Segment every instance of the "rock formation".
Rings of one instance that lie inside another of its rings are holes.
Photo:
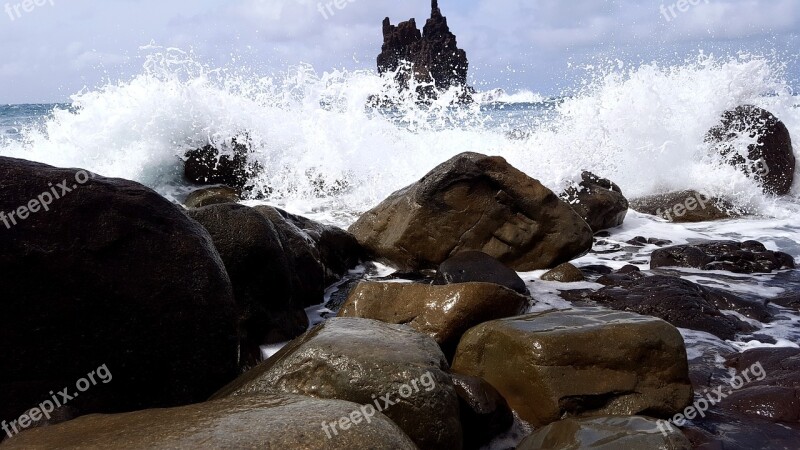
[[[442,14],[437,0],[432,0],[432,12],[421,33],[413,18],[396,26],[392,25],[388,17],[384,19],[383,26],[384,41],[381,53],[377,59],[379,73],[398,71],[397,80],[402,88],[407,87],[412,76],[419,83],[434,83],[435,87],[427,86],[417,90],[425,98],[435,98],[439,93],[454,87],[466,87],[468,68],[467,52],[457,47],[456,37],[449,29],[446,18]],[[410,63],[410,67],[403,67]]]

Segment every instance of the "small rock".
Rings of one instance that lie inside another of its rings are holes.
[[[718,270],[744,274],[761,273],[770,273],[777,270],[795,268],[794,258],[786,253],[769,251],[761,243],[754,241],[737,242],[731,241],[717,241],[702,244],[684,245],[664,248],[654,251],[651,256],[651,268],[670,267],[696,268],[702,270]]]
[[[222,185],[198,189],[189,194],[183,204],[188,208],[198,208],[217,204],[234,203],[238,203],[241,199],[238,191],[228,186]]]
[[[556,282],[569,283],[585,281],[585,278],[582,272],[570,263],[565,263],[549,271],[540,278],[545,281],[552,281]]]
[[[528,290],[524,282],[517,273],[485,253],[477,251],[468,251],[457,254],[440,264],[434,284],[451,284],[471,282],[493,283],[506,287],[522,294],[526,294]]]

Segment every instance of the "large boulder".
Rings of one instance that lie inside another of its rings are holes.
[[[789,194],[793,183],[796,161],[789,131],[785,125],[770,112],[752,105],[743,105],[724,113],[720,124],[711,129],[705,138],[727,162],[737,167],[748,176],[756,180],[763,188],[766,193],[780,195]]]
[[[790,255],[780,252],[768,251],[763,244],[756,241],[735,242],[731,241],[716,241],[707,243],[676,246],[659,249],[653,252],[651,256],[651,268],[674,267],[693,268],[703,270],[718,270],[744,274],[761,273],[770,273],[777,270],[795,268],[794,258]]]
[[[243,205],[228,203],[190,210],[186,213],[207,229],[224,263],[232,283],[239,316],[240,331],[243,353],[250,356],[249,364],[260,360],[260,345],[286,342],[304,333],[308,328],[308,320],[301,303],[293,303],[290,267],[277,231],[271,222],[252,208]]]
[[[380,74],[395,73],[396,80],[402,88],[407,88],[412,79],[418,83],[424,83],[417,91],[426,98],[436,98],[438,94],[452,87],[463,88],[467,87],[468,61],[465,51],[458,48],[456,37],[450,30],[446,19],[439,8],[437,0],[432,0],[432,12],[421,33],[416,24],[415,19],[411,19],[396,26],[392,25],[388,16],[383,23],[383,42],[381,54],[377,58],[378,70]]]
[[[339,312],[339,317],[358,317],[378,320],[389,323],[404,324],[435,339],[448,357],[452,355],[462,335],[470,328],[486,321],[509,317],[521,314],[529,303],[528,298],[500,285],[485,283],[464,283],[444,286],[413,283],[394,283],[362,282],[352,291],[347,301]]]
[[[694,190],[665,193],[647,196],[631,200],[630,208],[641,213],[657,216],[675,223],[691,223],[713,221],[728,219],[739,215],[739,211],[726,200],[707,196]]]
[[[618,186],[610,180],[599,177],[585,170],[582,174],[582,180],[578,186],[571,187],[564,192],[561,197],[588,223],[594,232],[600,231],[621,226],[628,212],[629,203]]]
[[[311,330],[285,347],[275,355],[216,394],[214,398],[259,394],[276,390],[293,394],[301,394],[321,398],[338,399],[366,405],[373,405],[396,423],[422,449],[461,448],[462,440],[458,401],[445,357],[434,340],[403,325],[393,325],[367,319],[333,318]]]
[[[351,269],[367,258],[367,252],[350,233],[336,227],[324,225],[303,217],[294,215],[280,209],[269,206],[258,206],[254,209],[269,220],[275,227],[279,235],[290,266],[290,275],[294,299],[303,306],[323,304],[325,288],[338,281]]]
[[[607,286],[589,295],[591,300],[613,309],[624,311],[630,311],[660,318],[677,327],[707,332],[723,339],[732,340],[739,333],[752,331],[752,327],[734,316],[723,314],[720,309],[740,311],[764,320],[770,317],[765,305],[746,301],[731,294],[718,292],[677,277],[665,276],[644,276],[638,273],[602,277],[598,282]]]
[[[180,209],[150,189],[130,181],[93,176],[77,169],[59,169],[22,160],[0,157],[0,220],[8,220],[0,226],[0,285],[3,289],[0,323],[0,420],[12,420],[66,386],[72,386],[94,369],[106,364],[114,382],[96,385],[69,403],[82,413],[127,411],[152,407],[167,407],[201,401],[236,376],[238,364],[236,307],[229,277],[207,231]]]
[[[323,400],[291,395],[266,393],[256,396],[229,398],[177,408],[148,410],[116,415],[93,415],[80,418],[58,426],[27,431],[3,443],[0,447],[4,449],[56,448],[97,449],[135,448],[139,449],[224,448],[324,450],[337,449],[347,450],[376,449],[416,450],[416,446],[396,425],[382,414],[353,403],[336,400]]]
[[[380,259],[404,270],[433,269],[452,256],[466,250],[480,250],[518,271],[527,271],[554,267],[588,252],[592,244],[592,231],[588,224],[553,192],[507,163],[504,159],[473,153],[463,153],[442,164],[416,183],[395,193],[375,208],[363,215],[350,229],[362,244]]]
[[[607,416],[594,418],[578,419],[570,418],[556,422],[537,430],[517,447],[517,450],[529,450],[552,449],[556,450],[579,449],[614,450],[622,449],[629,450],[692,450],[691,442],[676,428],[662,433],[658,421],[645,417],[638,416],[624,417]]]
[[[689,381],[687,358],[683,340],[677,329],[662,320],[625,312],[608,311],[597,308],[578,308],[567,311],[550,311],[484,323],[467,332],[459,345],[453,364],[454,372],[483,378],[498,390],[522,419],[538,428],[565,417],[646,414],[666,417],[677,413],[689,404],[692,398],[692,389]]]
[[[525,283],[516,272],[485,253],[477,251],[468,251],[459,253],[440,264],[433,284],[454,284],[472,282],[494,283],[506,287],[522,294],[526,294],[528,290]]]

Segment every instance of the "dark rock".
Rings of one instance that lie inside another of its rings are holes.
[[[562,449],[649,450],[693,450],[691,443],[677,428],[664,433],[660,430],[658,420],[639,416],[624,417],[606,416],[582,419],[570,418],[556,422],[537,430],[517,447],[517,450]]]
[[[585,266],[578,267],[584,274],[591,276],[605,275],[613,273],[613,268],[607,266],[599,265],[589,265]]]
[[[322,323],[288,345],[272,357],[216,394],[214,398],[234,397],[276,391],[350,401],[358,404],[373,405],[379,396],[389,395],[390,404],[382,412],[395,422],[421,449],[462,448],[462,438],[458,401],[445,357],[434,340],[403,325],[393,325],[367,319],[335,318]],[[386,403],[379,401],[379,406],[384,407]]]
[[[434,284],[451,284],[473,282],[491,283],[503,286],[525,295],[528,291],[525,283],[516,272],[485,253],[477,251],[467,251],[459,253],[440,264]]]
[[[183,204],[188,208],[198,208],[217,204],[234,203],[238,203],[241,199],[238,191],[228,186],[220,185],[196,190],[189,194]]]
[[[247,138],[234,138],[229,149],[219,149],[210,144],[198,149],[187,152],[185,156],[184,175],[188,181],[198,184],[223,184],[235,188],[237,192],[246,191],[253,187],[249,181],[262,170],[259,164],[251,161],[249,157],[252,152]]]
[[[651,268],[670,267],[696,268],[702,270],[718,270],[744,274],[761,273],[770,273],[777,270],[795,268],[794,258],[786,253],[769,251],[761,243],[754,241],[737,242],[731,241],[718,241],[701,244],[684,245],[665,248],[654,251],[651,256]]]
[[[552,281],[556,282],[569,283],[585,281],[585,278],[582,272],[570,263],[564,263],[542,275],[541,279],[545,281]]]
[[[529,302],[528,298],[500,285],[485,283],[465,283],[446,285],[434,285],[411,283],[388,283],[362,282],[352,291],[347,301],[338,313],[339,317],[356,317],[379,320],[387,323],[404,324],[435,339],[448,357],[452,356],[461,337],[467,330],[483,322],[522,314]]]
[[[765,192],[769,194],[784,195],[789,193],[793,183],[796,163],[790,133],[786,126],[770,112],[752,105],[744,105],[723,113],[721,124],[711,129],[705,139],[714,146],[714,150],[720,154],[730,163],[761,184]],[[756,137],[758,142],[748,145]],[[747,154],[747,159],[743,155],[744,150]]]
[[[605,278],[608,286],[589,296],[592,300],[613,309],[634,312],[661,318],[678,327],[708,332],[726,340],[732,340],[737,333],[752,331],[752,327],[733,316],[724,315],[714,302],[725,300],[726,307],[731,305],[731,298],[722,299],[702,286],[676,277],[664,276],[645,276],[639,273]]]
[[[207,231],[177,207],[153,191],[134,182],[89,175],[75,169],[61,169],[21,160],[0,157],[0,212],[19,211],[20,205],[33,205],[31,199],[44,198],[49,185],[64,180],[58,199],[52,198],[48,210],[41,209],[8,228],[0,224],[0,285],[3,289],[0,330],[0,420],[12,420],[66,386],[70,386],[104,363],[113,375],[113,382],[96,385],[69,404],[82,413],[115,412],[154,407],[167,407],[201,401],[236,375],[238,364],[236,307],[229,278]]]
[[[620,188],[608,179],[601,178],[585,170],[582,174],[582,181],[577,187],[573,186],[566,190],[561,196],[590,226],[594,232],[600,231],[621,226],[627,214],[629,206],[628,200],[624,197]]]
[[[91,415],[54,427],[32,430],[21,434],[3,443],[2,448],[14,449],[49,448],[94,449],[152,448],[187,449],[215,448],[224,449],[358,450],[375,449],[416,450],[416,446],[394,423],[379,412],[366,421],[363,414],[353,417],[354,412],[364,411],[361,405],[340,400],[322,400],[292,395],[264,393],[256,396],[229,398],[177,408],[149,410],[115,415]],[[359,422],[342,422],[347,429],[340,428],[340,419],[354,417]],[[322,423],[335,423],[336,428],[323,428]]]
[[[787,308],[795,309],[800,311],[800,292],[792,292],[790,293],[784,294],[774,298],[769,299],[768,302]]]
[[[512,411],[500,393],[484,380],[476,377],[454,374],[452,378],[456,392],[459,397],[462,427],[464,434],[464,450],[477,450],[490,442],[493,438],[507,430],[512,426],[514,419]]]
[[[394,27],[387,16],[383,23],[383,41],[382,51],[377,60],[379,73],[397,72],[396,79],[401,87],[407,88],[412,78],[419,83],[434,83],[436,87],[420,88],[419,93],[425,98],[436,98],[438,94],[453,87],[467,88],[468,61],[466,53],[457,47],[456,37],[449,29],[446,18],[442,14],[438,6],[437,0],[432,0],[431,18],[427,20],[421,34],[413,18]]]
[[[341,279],[348,271],[367,258],[367,253],[352,235],[345,231],[335,227],[322,225],[306,218],[290,214],[285,211],[268,206],[258,206],[254,209],[271,221],[276,228],[279,235],[290,266],[290,279],[295,303],[305,307],[323,303],[325,288]]]
[[[592,233],[588,224],[550,190],[508,164],[504,159],[465,152],[440,165],[418,182],[395,193],[375,208],[363,215],[350,229],[362,244],[380,259],[405,270],[434,268],[452,256],[467,250],[479,250],[495,258],[517,271],[527,271],[554,267],[586,253],[592,246]]]
[[[251,365],[260,361],[260,345],[286,342],[304,333],[308,328],[308,320],[301,304],[292,302],[292,287],[290,283],[290,267],[279,235],[272,223],[252,208],[237,204],[221,204],[187,211],[188,215],[196,220],[208,230],[230,276],[239,315],[240,333],[243,353],[249,356],[247,363]]]
[[[690,223],[723,220],[739,216],[742,212],[724,199],[710,197],[693,190],[652,195],[631,200],[630,208],[641,213],[657,216],[675,223]]]
[[[661,247],[668,245],[672,243],[671,241],[654,238],[647,238],[640,236],[638,236],[630,240],[625,243],[638,247],[643,247],[647,245],[655,245]]]

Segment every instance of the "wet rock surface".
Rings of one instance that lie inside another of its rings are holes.
[[[214,184],[222,184],[232,187],[238,192],[251,190],[250,179],[259,173],[262,169],[260,165],[250,160],[251,149],[247,138],[233,139],[228,148],[221,149],[210,144],[203,147],[187,152],[185,156],[184,173],[185,178],[190,182],[203,185]]]
[[[225,185],[221,185],[212,187],[202,188],[194,191],[189,194],[183,204],[188,208],[198,208],[218,204],[237,203],[241,200],[239,192],[237,190]]]
[[[499,392],[484,380],[466,375],[453,374],[453,382],[460,404],[462,429],[464,433],[464,450],[478,449],[489,443],[494,437],[510,428],[514,420],[513,413],[505,400]]]
[[[688,223],[714,221],[732,218],[738,215],[733,205],[724,199],[709,197],[695,190],[665,193],[633,199],[630,203],[630,208],[641,213],[657,216],[675,223]]]
[[[687,406],[691,398],[686,352],[681,335],[674,327],[661,320],[630,313],[609,311],[596,308],[577,308],[572,310],[539,313],[484,323],[468,331],[462,339],[453,362],[454,372],[483,378],[499,391],[521,418],[535,426],[543,426],[565,417],[575,417],[605,415],[633,415],[645,412],[652,415],[672,415]]]
[[[218,392],[213,398],[236,397],[275,391],[349,401],[359,404],[373,404],[380,397],[386,396],[391,403],[378,402],[386,416],[392,419],[421,449],[462,448],[462,436],[458,400],[445,357],[434,340],[403,325],[392,325],[372,320],[352,318],[334,318],[314,328],[289,344],[272,357]],[[407,385],[412,392],[401,395],[400,388]]]
[[[628,212],[629,203],[622,193],[622,191],[616,184],[609,180],[585,171],[582,175],[582,180],[577,187],[572,187],[565,191],[561,196],[590,226],[594,232],[621,226]]]
[[[350,229],[362,244],[381,260],[404,270],[435,268],[450,257],[467,250],[479,250],[495,258],[518,272],[555,267],[587,252],[592,246],[592,231],[584,220],[550,190],[508,164],[504,159],[466,152],[442,164],[416,183],[395,193],[378,206],[364,214]]]
[[[434,283],[438,285],[472,282],[492,283],[506,287],[522,294],[526,294],[528,290],[524,282],[515,271],[485,253],[476,251],[465,251],[457,254],[439,265]]]
[[[761,243],[754,241],[737,242],[733,241],[718,241],[714,242],[670,247],[653,251],[650,264],[653,269],[663,267],[677,267],[694,268],[702,270],[718,270],[744,274],[763,273],[770,273],[777,270],[795,268],[794,258],[786,253],[769,251]]]
[[[552,281],[566,283],[578,282],[585,281],[585,277],[582,272],[570,263],[565,263],[560,265],[554,269],[542,275],[541,279],[545,281]]]

